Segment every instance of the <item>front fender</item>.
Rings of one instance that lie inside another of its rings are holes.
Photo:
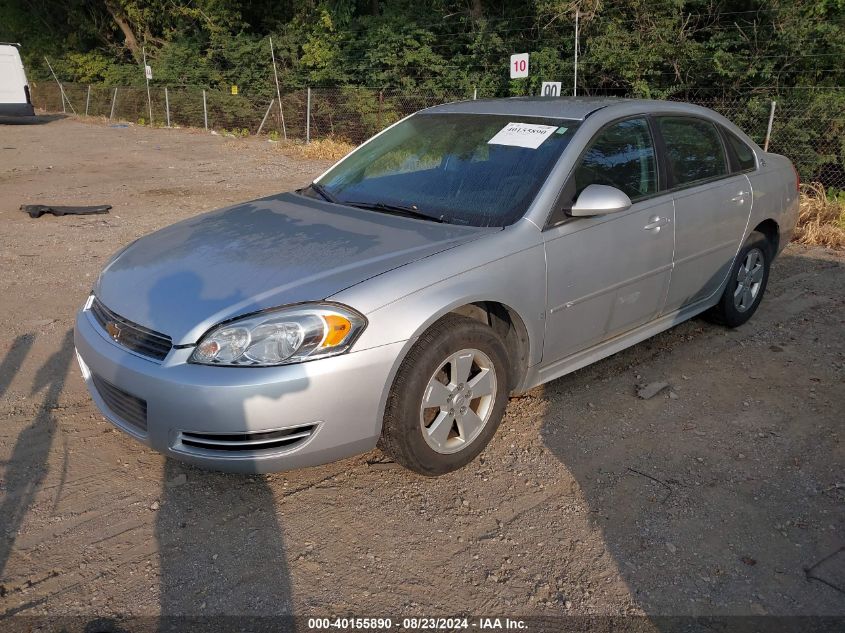
[[[354,346],[355,351],[399,342],[403,342],[384,390],[379,410],[383,413],[386,398],[396,374],[407,353],[422,333],[443,316],[460,307],[475,302],[497,302],[512,310],[522,321],[528,338],[527,367],[540,363],[545,329],[546,271],[544,250],[539,231],[529,223],[515,231],[506,230],[386,273],[335,295],[329,299],[354,307],[367,316],[368,326]]]

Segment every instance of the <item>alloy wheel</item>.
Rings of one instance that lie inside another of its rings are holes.
[[[460,451],[476,439],[489,421],[496,398],[497,378],[493,361],[483,352],[476,349],[462,349],[445,359],[431,377],[424,392],[420,410],[420,423],[423,436],[431,449],[442,454],[451,454]]]
[[[752,248],[747,254],[737,273],[737,284],[734,293],[734,305],[739,312],[745,312],[753,305],[761,290],[765,262],[763,252],[758,248]]]

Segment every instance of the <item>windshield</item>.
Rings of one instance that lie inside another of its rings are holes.
[[[403,207],[415,213],[451,223],[479,226],[507,226],[522,216],[570,140],[577,125],[576,121],[506,115],[451,114],[417,114],[391,128],[358,149],[329,171],[318,183],[325,194],[340,204],[354,204],[388,212],[390,207]]]

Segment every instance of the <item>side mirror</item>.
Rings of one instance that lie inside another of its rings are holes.
[[[624,211],[630,208],[632,204],[630,198],[623,192],[617,188],[605,185],[592,184],[586,187],[580,194],[568,214],[575,217],[583,217],[603,215]]]

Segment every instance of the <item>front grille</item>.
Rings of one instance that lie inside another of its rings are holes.
[[[91,378],[97,392],[108,408],[119,420],[143,432],[147,432],[147,405],[146,401],[123,391],[95,374],[91,374]]]
[[[269,452],[290,448],[307,440],[314,432],[316,425],[307,425],[280,430],[251,433],[235,433],[231,434],[211,433],[181,432],[180,439],[182,446],[191,449],[201,449],[205,451],[236,453],[263,451]]]
[[[105,306],[95,297],[91,305],[90,310],[95,319],[109,337],[119,345],[140,355],[159,361],[163,360],[167,355],[172,347],[172,341],[170,337],[139,325],[114,313]]]

